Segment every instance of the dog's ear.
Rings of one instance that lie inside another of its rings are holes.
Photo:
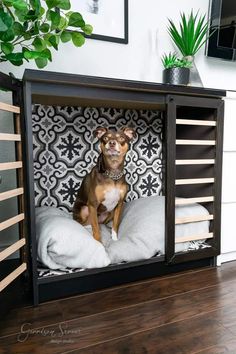
[[[136,137],[136,133],[134,129],[130,127],[125,127],[123,128],[122,129],[123,133],[125,134],[130,141]]]
[[[98,139],[102,139],[100,138],[106,133],[108,129],[104,127],[98,127],[93,133],[95,138],[96,136]]]

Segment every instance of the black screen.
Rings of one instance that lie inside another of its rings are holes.
[[[228,48],[232,48],[236,49],[236,1],[234,0],[222,0],[221,6],[220,19],[220,25],[218,39],[218,45],[222,47]]]

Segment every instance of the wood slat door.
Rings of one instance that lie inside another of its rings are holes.
[[[0,246],[1,244],[1,235],[8,229],[16,225],[15,229],[17,230],[16,241],[11,241],[9,245],[3,250],[1,246],[0,257],[0,299],[2,294],[5,302],[6,300],[5,293],[8,287],[14,283],[27,269],[27,260],[26,253],[27,241],[25,221],[24,175],[23,170],[24,165],[23,161],[22,142],[21,113],[22,107],[20,107],[22,100],[22,86],[20,81],[7,75],[0,73],[0,87],[1,91],[0,110],[0,116],[2,113],[0,128],[0,135],[1,149],[3,154],[5,148],[9,148],[15,152],[15,161],[8,161],[0,162],[0,182],[2,178],[1,175],[4,171],[11,170],[15,171],[16,186],[13,188],[1,189],[0,196],[0,202],[3,205],[12,198],[17,198],[17,213],[6,219],[1,218],[0,227]],[[14,132],[9,132],[3,131],[4,121],[8,116],[13,120]],[[4,91],[7,91],[9,99],[9,93],[12,100],[12,104],[1,102],[4,96]],[[6,272],[8,262],[10,262],[12,257],[17,260],[13,269],[9,267],[10,271]],[[12,302],[14,303],[14,295],[11,291]],[[16,252],[19,252],[19,257],[14,257]],[[3,145],[7,142],[12,142],[8,145]],[[7,186],[7,180],[5,184]]]
[[[168,96],[167,109],[167,123],[166,127],[167,141],[166,152],[167,150],[166,177],[168,185],[166,199],[166,257],[168,263],[175,263],[217,256],[220,251],[221,185],[222,171],[222,147],[224,102],[220,99],[174,96]],[[209,231],[201,233],[195,232],[177,238],[175,234],[176,225],[191,223],[196,223],[208,220],[209,224]],[[198,203],[203,205],[208,211],[208,215],[193,215],[190,217],[176,217],[175,212],[177,206],[190,205],[194,203]],[[177,243],[197,241],[197,240],[207,240],[209,247],[187,252],[178,253],[175,251]]]

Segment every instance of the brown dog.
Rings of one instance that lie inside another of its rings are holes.
[[[86,225],[91,224],[94,238],[100,242],[100,234],[99,223],[106,223],[113,219],[112,232],[112,239],[117,241],[117,234],[122,210],[123,202],[127,192],[127,186],[124,175],[124,166],[125,156],[128,150],[129,143],[135,136],[134,129],[126,127],[117,132],[111,131],[103,127],[98,127],[95,132],[95,136],[99,139],[101,152],[97,162],[89,174],[87,174],[83,180],[77,195],[73,209],[73,218],[81,224]]]

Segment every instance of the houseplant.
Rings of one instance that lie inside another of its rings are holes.
[[[186,85],[189,83],[189,79],[191,63],[186,59],[181,59],[177,57],[176,53],[171,53],[167,54],[162,55],[162,63],[164,67],[163,76],[163,82],[166,83],[176,85]]]
[[[0,62],[8,61],[17,66],[22,65],[24,61],[34,60],[38,68],[42,68],[46,66],[48,61],[52,61],[52,57],[51,48],[58,50],[59,42],[64,42],[72,41],[75,46],[79,47],[85,43],[84,34],[90,35],[92,31],[92,26],[85,23],[81,14],[77,12],[69,11],[71,6],[70,0],[47,0],[43,1],[37,0],[1,0],[0,5]]]
[[[208,30],[209,24],[206,20],[206,15],[201,16],[198,12],[195,15],[192,10],[190,14],[187,17],[185,13],[181,13],[181,19],[179,25],[179,31],[172,20],[168,19],[169,23],[168,30],[170,36],[184,58],[185,58],[192,63],[192,67],[190,76],[190,80],[191,84],[203,86],[200,76],[195,65],[194,58],[199,49],[204,45],[208,38]]]

